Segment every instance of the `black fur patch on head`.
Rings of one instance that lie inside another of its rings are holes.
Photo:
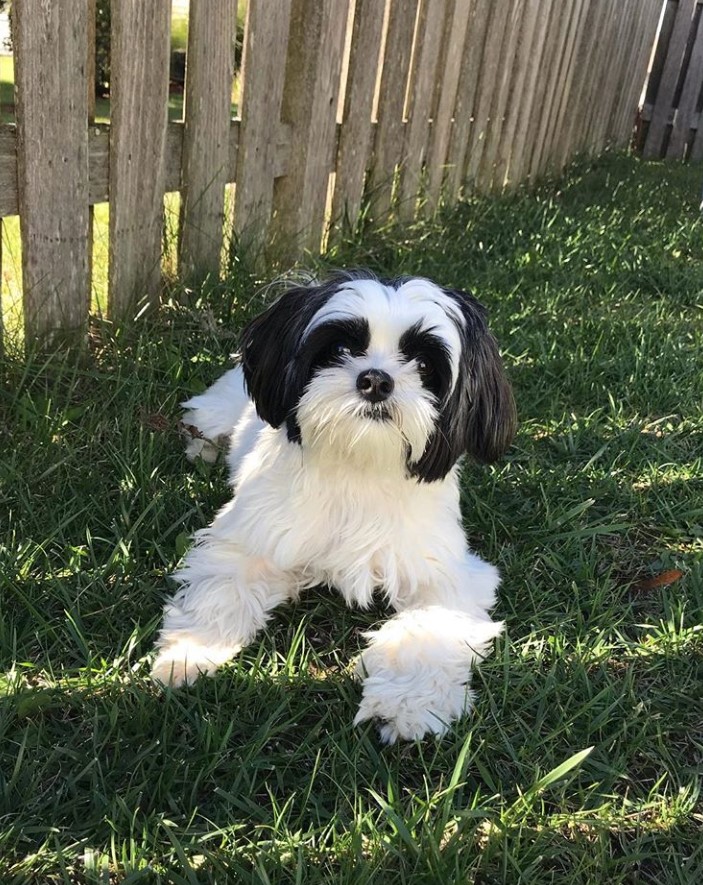
[[[303,343],[303,333],[315,315],[338,290],[340,286],[354,279],[376,279],[372,274],[361,270],[347,273],[341,272],[333,275],[321,284],[289,288],[266,310],[250,322],[242,332],[240,350],[241,362],[247,388],[259,416],[276,429],[286,422],[290,440],[300,441],[300,433],[295,414],[296,407],[312,372],[333,357],[331,350],[337,342],[354,349],[367,349],[369,337],[368,325],[365,320],[334,321],[313,330]]]
[[[420,460],[410,466],[410,472],[421,481],[430,482],[444,478],[463,454],[467,453],[480,463],[491,463],[499,458],[509,447],[514,437],[517,422],[515,405],[511,387],[505,373],[496,341],[488,329],[486,310],[472,294],[454,290],[442,290],[455,301],[462,313],[464,324],[456,324],[462,340],[458,380],[452,392],[440,405],[440,413],[437,425]]]
[[[317,312],[336,291],[336,285],[325,284],[321,286],[296,287],[288,289],[269,307],[246,326],[242,333],[240,350],[241,362],[247,388],[261,418],[275,428],[280,427],[296,407],[299,394],[295,384],[295,374],[291,370],[304,330]]]
[[[451,388],[452,375],[449,351],[445,342],[430,330],[423,330],[418,322],[405,332],[400,338],[400,350],[408,361],[415,359],[423,386],[433,394],[440,405],[443,401]]]

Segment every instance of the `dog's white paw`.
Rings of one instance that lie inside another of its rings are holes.
[[[355,724],[372,719],[379,720],[381,739],[392,744],[396,739],[415,740],[428,735],[443,735],[452,722],[468,712],[472,708],[473,695],[469,687],[473,665],[488,653],[493,639],[502,630],[502,624],[491,621],[484,613],[447,610],[437,606],[427,608],[401,611],[375,631],[363,635],[370,643],[357,660],[357,675],[363,682],[363,693]]]
[[[388,672],[377,675],[367,675],[363,682],[363,695],[354,722],[355,726],[369,720],[377,720],[381,740],[390,744],[399,739],[413,741],[430,735],[441,736],[446,732],[451,723],[471,709],[473,695],[466,684],[459,682],[450,685],[443,681],[441,673],[412,674],[408,673],[394,678]],[[364,671],[363,658],[358,665]]]
[[[207,647],[188,640],[180,640],[160,647],[151,668],[151,678],[160,684],[175,687],[193,683],[200,675],[210,675],[216,668],[230,659],[239,651],[239,647]]]

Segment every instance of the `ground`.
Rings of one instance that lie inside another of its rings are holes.
[[[510,883],[691,883],[703,880],[703,812],[699,796],[703,751],[703,237],[698,205],[702,171],[615,157],[573,169],[563,183],[498,199],[468,201],[434,221],[364,236],[331,249],[321,265],[364,264],[383,274],[419,273],[445,284],[472,288],[487,306],[514,384],[520,417],[520,435],[504,462],[491,469],[466,464],[462,488],[466,529],[476,552],[499,565],[504,577],[497,613],[507,631],[478,673],[476,713],[441,740],[382,747],[373,728],[350,726],[360,694],[347,665],[382,610],[351,611],[322,590],[279,612],[268,632],[234,664],[187,690],[162,693],[149,682],[146,665],[171,573],[192,532],[206,523],[228,495],[223,468],[185,464],[175,426],[179,401],[211,382],[226,364],[242,322],[257,309],[256,280],[237,263],[229,280],[187,308],[167,304],[162,315],[118,334],[96,323],[89,357],[4,357],[0,365],[0,830],[0,881],[257,882]]]

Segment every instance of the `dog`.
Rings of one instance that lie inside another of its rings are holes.
[[[495,462],[511,444],[517,424],[514,397],[483,307],[471,294],[441,287],[424,278],[380,279],[367,271],[337,272],[324,281],[291,287],[243,330],[239,363],[202,394],[185,401],[183,421],[205,438],[193,440],[191,448],[211,455],[211,441],[226,439],[234,495],[208,527],[196,532],[195,543],[174,575],[178,590],[166,605],[151,675],[159,682],[176,686],[211,672],[253,641],[277,607],[318,584],[337,589],[349,606],[369,607],[377,590],[394,614],[375,631],[364,634],[368,644],[355,663],[363,694],[354,724],[377,719],[384,742],[443,734],[452,722],[472,708],[471,669],[486,654],[503,626],[489,617],[499,582],[498,570],[469,551],[460,517],[459,462],[465,453],[481,463]]]

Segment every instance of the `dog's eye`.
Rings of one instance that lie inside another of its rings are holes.
[[[337,357],[342,357],[351,356],[351,351],[350,347],[342,342],[337,342],[332,345],[331,350],[332,354]]]
[[[416,361],[419,373],[421,375],[426,377],[432,375],[434,371],[432,364],[427,358],[423,357],[419,357]]]

